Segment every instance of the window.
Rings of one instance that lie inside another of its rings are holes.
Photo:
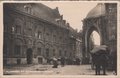
[[[41,39],[41,32],[37,32],[39,33],[37,34],[39,39]]]
[[[112,12],[112,8],[110,6],[109,10],[110,14]]]
[[[62,43],[62,37],[60,35],[59,39]]]
[[[28,35],[31,36],[32,36],[32,29],[28,29]]]
[[[12,33],[14,33],[15,29],[16,28],[12,27]]]
[[[56,35],[53,35],[53,41],[56,41]]]
[[[46,33],[46,39],[48,42],[49,38],[49,33]]]
[[[36,54],[41,55],[41,48],[38,48],[37,51],[38,53]]]
[[[49,36],[49,33],[46,33],[47,36]]]
[[[20,55],[21,49],[20,45],[16,45],[14,49],[15,56],[16,55]]]
[[[63,55],[62,54],[60,49],[59,52],[59,56]]]
[[[46,52],[46,57],[49,57],[49,49],[47,47]]]
[[[35,33],[35,37],[37,37],[37,35],[39,34]]]
[[[62,39],[61,35],[60,38],[59,36],[60,40]]]
[[[66,50],[64,54],[66,57],[67,53]]]
[[[14,31],[18,34],[21,34],[21,26],[17,25],[16,26],[16,31]]]
[[[27,5],[29,4],[25,5],[24,6],[25,10],[27,13],[31,13],[31,5]]]
[[[55,49],[53,49],[53,56],[55,56]]]

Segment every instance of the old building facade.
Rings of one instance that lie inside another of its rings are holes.
[[[20,63],[24,64],[29,63],[27,64],[36,63],[43,63],[43,60],[48,60],[54,58],[52,57],[61,58],[59,57],[74,58],[75,56],[75,52],[74,54],[75,49],[74,44],[71,43],[71,36],[76,36],[76,32],[77,33],[74,29],[69,26],[69,23],[66,23],[66,20],[64,20],[62,15],[59,14],[58,8],[52,9],[40,3],[36,4],[37,3],[4,3],[3,8],[4,6],[4,33],[3,54],[4,60],[3,58],[4,64],[15,64]],[[39,61],[37,60],[40,59]]]
[[[117,3],[99,3],[98,5],[89,12],[87,16],[84,20],[83,23],[83,57],[89,60],[90,56],[90,49],[89,45],[90,45],[89,41],[90,43],[89,39],[92,32],[94,31],[98,32],[98,33],[100,36],[100,41],[101,45],[107,45],[108,47],[110,56],[112,56],[112,55],[117,53]],[[117,57],[116,55],[115,57]]]

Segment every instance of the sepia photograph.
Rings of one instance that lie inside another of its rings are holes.
[[[28,76],[36,75],[40,76],[41,75],[52,76],[56,75],[57,76],[66,76],[70,75],[75,76],[116,76],[118,75],[117,64],[117,55],[118,51],[117,46],[117,42],[118,42],[117,38],[118,14],[118,1],[114,2],[110,1],[109,2],[97,1],[45,1],[37,1],[39,2],[34,1],[30,2],[30,1],[7,1],[2,3],[3,11],[3,46],[2,50],[3,50],[2,54],[3,66],[3,76],[11,76],[18,75],[16,76],[25,75],[30,75]]]

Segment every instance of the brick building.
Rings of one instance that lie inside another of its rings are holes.
[[[44,61],[42,60],[49,60],[53,58],[54,57],[59,58],[63,56],[71,59],[75,57],[75,45],[76,43],[71,43],[72,38],[70,37],[72,36],[76,38],[76,36],[77,32],[72,28],[70,27],[69,23],[66,22],[66,20],[64,20],[62,15],[60,15],[57,7],[54,9],[52,9],[40,3],[4,3],[3,7],[4,9],[4,39],[3,50],[4,64],[15,64],[20,63],[24,64],[28,63],[41,63]],[[72,41],[75,42],[76,42],[76,39]],[[38,60],[39,57],[40,61],[40,62]],[[29,62],[28,61],[29,59]]]

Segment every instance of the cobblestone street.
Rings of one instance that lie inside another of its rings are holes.
[[[4,69],[4,74],[11,75],[31,75],[29,74],[34,75],[95,75],[95,71],[91,69],[91,66],[89,65],[67,65],[63,67],[62,68],[59,64],[58,68],[52,68],[52,65],[33,65],[29,66],[25,67],[26,66],[20,67],[16,66],[12,68],[8,68],[8,67]],[[111,71],[107,71],[107,75],[113,75]]]

